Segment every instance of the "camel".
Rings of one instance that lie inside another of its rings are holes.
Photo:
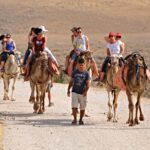
[[[20,72],[20,67],[19,69],[18,64],[16,60],[15,55],[9,55],[4,67],[4,71],[5,70],[3,74],[2,74],[4,86],[4,95],[3,100],[10,100],[14,101],[15,100],[14,96],[15,84],[17,79],[18,79]],[[9,88],[10,80],[13,79],[12,90],[11,97],[9,97]]]
[[[126,85],[126,92],[128,99],[129,106],[128,104],[129,110],[129,117],[127,123],[131,126],[138,124],[139,124],[139,119],[140,120],[140,121],[144,121],[144,116],[142,112],[141,105],[141,99],[142,95],[144,92],[146,84],[147,79],[146,74],[146,65],[144,59],[140,53],[136,52],[134,52],[126,57],[125,59],[127,63],[126,68],[127,66],[127,78],[125,83]],[[137,93],[137,98],[135,106],[134,105],[133,100],[133,94],[136,93]],[[140,113],[140,115],[138,121],[138,109]],[[135,119],[134,116],[134,108],[135,107]]]
[[[91,78],[93,76],[97,77],[99,75],[97,67],[95,60],[92,59],[92,52],[90,51],[85,51],[87,52],[82,52],[78,57],[74,64],[74,70],[76,67],[78,59],[83,58],[85,61],[86,66],[86,70],[89,71],[90,75]]]
[[[111,59],[111,64],[108,64],[108,69],[106,75],[106,87],[108,95],[108,106],[109,108],[107,116],[107,121],[111,121],[112,117],[113,118],[113,122],[117,122],[118,120],[116,115],[117,105],[118,96],[121,90],[120,87],[114,84],[114,79],[118,72],[119,68],[119,58],[121,58],[117,55],[113,55],[109,58]],[[113,108],[113,114],[112,111],[112,106]],[[112,98],[111,96],[112,94]]]
[[[49,80],[51,80],[52,75],[51,74],[48,65],[48,57],[46,52],[41,52],[40,51],[39,56],[35,56],[35,58],[31,63],[30,78],[31,94],[29,101],[32,102],[33,102],[33,108],[35,113],[41,114],[45,111],[44,104],[45,94]],[[35,89],[36,91],[36,99],[35,96]]]

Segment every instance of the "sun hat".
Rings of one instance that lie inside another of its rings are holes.
[[[109,34],[109,38],[110,37],[116,36],[116,34],[112,32],[110,32]]]
[[[41,32],[47,32],[48,30],[44,27],[46,26],[40,25],[42,26],[37,27],[43,31]]]
[[[120,37],[121,38],[122,37],[121,33],[117,32],[119,33],[116,33],[116,37]]]

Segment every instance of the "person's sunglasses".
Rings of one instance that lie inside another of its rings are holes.
[[[77,33],[81,33],[83,31],[77,31]]]

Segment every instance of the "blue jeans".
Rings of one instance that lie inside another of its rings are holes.
[[[13,54],[14,56],[14,52],[12,51],[8,52],[2,52],[1,57],[1,61],[6,62],[7,58],[7,56]]]
[[[27,48],[25,55],[24,56],[23,65],[26,65],[27,60],[30,54],[30,50],[28,49]]]

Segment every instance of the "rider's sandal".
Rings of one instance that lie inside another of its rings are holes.
[[[75,121],[74,119],[72,122],[72,125],[76,125],[77,123],[76,119]]]

